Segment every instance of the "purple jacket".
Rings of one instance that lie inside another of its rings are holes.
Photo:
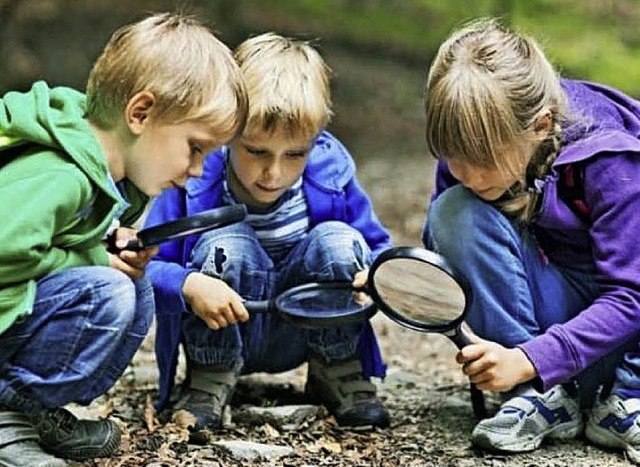
[[[337,220],[347,223],[362,234],[372,252],[372,259],[391,246],[390,235],[375,215],[369,198],[356,179],[354,162],[345,147],[330,133],[324,132],[319,135],[311,152],[303,176],[303,190],[308,201],[308,211],[311,227],[328,220]],[[183,313],[191,312],[184,301],[181,290],[187,275],[191,272],[186,266],[199,236],[193,235],[181,240],[167,242],[161,245],[159,253],[147,267],[147,273],[153,283],[155,296],[157,325],[156,338],[156,354],[160,375],[160,391],[157,406],[160,410],[165,407],[174,381],[181,337],[181,318]],[[166,191],[154,201],[145,223],[145,227],[151,226],[221,206],[223,189],[224,159],[227,148],[223,148],[206,157],[202,177],[188,180],[185,189],[175,189]],[[365,375],[384,377],[385,370],[371,325],[366,325],[360,340],[360,349]]]
[[[640,103],[619,92],[605,86],[573,80],[562,80],[563,86],[569,101],[569,112],[573,123],[564,130],[565,143],[544,184],[541,211],[533,220],[533,228],[544,252],[551,261],[563,265],[593,261],[598,271],[597,282],[602,293],[592,304],[568,322],[550,327],[545,333],[519,346],[534,364],[545,390],[572,377],[622,344],[637,337],[640,329],[640,218]],[[568,163],[583,170],[584,198],[590,210],[590,220],[586,222],[578,218],[562,200],[564,187],[559,181],[561,172]],[[441,159],[438,164],[434,197],[456,182]]]

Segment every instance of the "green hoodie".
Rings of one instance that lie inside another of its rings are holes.
[[[108,256],[102,240],[118,208],[118,198],[109,186],[107,160],[84,115],[85,111],[85,95],[70,88],[50,88],[43,82],[37,82],[27,93],[9,92],[0,100],[0,333],[4,332],[20,316],[31,312],[35,298],[37,280],[53,272],[70,267],[92,265],[109,265]],[[128,182],[126,192],[131,206],[121,220],[125,225],[139,216],[148,199]]]

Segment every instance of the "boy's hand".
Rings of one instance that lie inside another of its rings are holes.
[[[195,314],[201,318],[210,329],[217,330],[239,321],[244,322],[249,319],[249,315],[243,304],[242,298],[230,287],[223,281],[197,272],[188,275],[183,285],[182,292],[186,302],[190,305]]]
[[[125,250],[123,250],[118,253],[109,253],[110,266],[123,272],[133,279],[138,279],[144,276],[145,268],[153,256],[157,255],[159,247],[151,247],[137,252]],[[136,230],[128,228],[118,228],[115,233],[115,245],[118,247],[125,247],[129,241],[136,238]]]
[[[472,344],[465,347],[456,354],[456,361],[461,364],[463,373],[469,377],[470,382],[474,383],[480,390],[506,391],[511,389],[518,384],[529,381],[537,376],[535,368],[524,352],[519,348],[507,348],[497,343],[481,339],[475,335],[469,334]]]
[[[368,280],[369,268],[361,271],[356,272],[354,279],[351,286],[355,289],[366,287]],[[359,290],[358,292],[355,292],[355,296],[354,298],[357,303],[366,304],[372,300],[368,294]]]

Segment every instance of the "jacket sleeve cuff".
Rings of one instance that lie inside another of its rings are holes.
[[[578,372],[576,362],[572,355],[571,348],[565,341],[562,334],[557,326],[553,326],[543,334],[533,339],[518,346],[524,352],[531,362],[536,370],[539,381],[534,381],[534,387],[545,392],[557,384],[565,383]]]

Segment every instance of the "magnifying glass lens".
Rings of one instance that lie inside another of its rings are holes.
[[[426,331],[433,329],[445,327],[457,322],[462,318],[466,303],[465,293],[458,283],[450,274],[434,264],[414,258],[396,257],[383,261],[376,269],[373,278],[373,285],[379,297],[386,309],[402,323],[410,324],[414,327],[422,328]]]

